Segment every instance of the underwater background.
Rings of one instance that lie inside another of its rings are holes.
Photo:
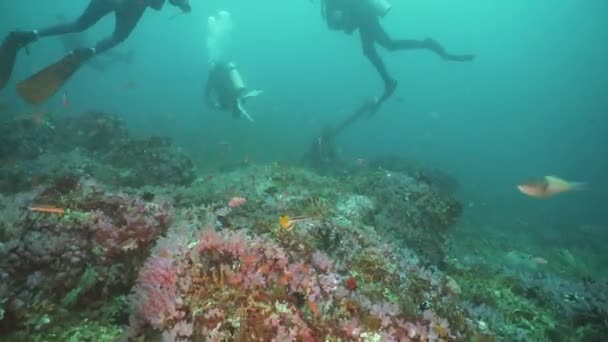
[[[559,330],[565,340],[600,340],[608,330],[606,268],[608,257],[604,247],[608,232],[607,203],[608,175],[608,26],[605,18],[608,2],[602,0],[528,1],[394,1],[392,11],[381,21],[391,37],[419,39],[433,36],[449,50],[471,52],[477,56],[473,63],[448,63],[425,51],[379,52],[399,85],[394,95],[375,116],[357,121],[336,139],[338,153],[349,169],[357,168],[358,160],[370,161],[385,156],[410,160],[449,175],[459,186],[451,195],[462,205],[462,213],[447,230],[448,259],[461,261],[459,266],[445,266],[463,288],[475,289],[479,280],[462,274],[481,259],[492,270],[523,267],[517,276],[525,281],[553,276],[602,284],[592,319],[586,316],[602,334],[577,335],[577,329],[587,323],[539,322],[528,316],[555,310],[555,305],[533,304],[484,304],[465,298],[475,319],[493,322],[497,340],[557,340],[556,335],[534,334],[557,326],[569,328],[570,336]],[[192,1],[193,13],[172,18],[179,10],[167,5],[160,13],[149,9],[130,37],[114,50],[135,52],[131,63],[118,63],[102,73],[85,66],[56,95],[36,109],[20,101],[13,85],[65,54],[57,38],[45,38],[31,45],[29,55],[19,54],[10,85],[0,92],[1,113],[43,111],[63,118],[91,111],[118,114],[134,137],[165,136],[195,163],[197,175],[222,174],[222,165],[246,162],[255,165],[296,164],[325,126],[336,124],[349,115],[362,101],[380,93],[383,84],[362,53],[358,36],[328,30],[322,19],[318,1],[217,1]],[[221,10],[230,12],[234,25],[229,52],[249,86],[265,91],[248,106],[256,121],[235,120],[228,114],[210,110],[203,103],[203,89],[208,73],[207,18]],[[33,29],[53,24],[58,14],[71,18],[80,14],[87,1],[38,1],[0,2],[0,32],[4,34],[15,29]],[[542,201],[517,192],[516,184],[547,174],[587,183],[587,189]],[[84,33],[91,44],[112,32],[114,19],[110,15]],[[526,331],[509,334],[497,326],[510,323]],[[542,258],[542,265],[520,266],[527,256]],[[518,319],[495,318],[507,313],[532,311]],[[592,296],[568,289],[560,295]],[[62,95],[69,96],[70,106],[62,106]],[[519,320],[530,321],[526,327]]]

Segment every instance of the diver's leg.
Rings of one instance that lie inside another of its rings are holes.
[[[434,52],[438,55],[445,60],[449,61],[468,62],[474,60],[475,56],[471,54],[454,54],[447,52],[443,46],[437,41],[431,38],[424,39],[422,42],[426,49],[428,49]]]
[[[104,52],[121,43],[129,36],[137,24],[144,12],[145,7],[136,7],[138,8],[133,8],[129,11],[124,13],[120,12],[116,12],[116,19],[115,30],[111,36],[97,43],[95,47],[95,52],[100,53]]]
[[[378,44],[390,51],[400,50],[421,49],[426,49],[432,51],[444,60],[453,61],[472,61],[475,57],[469,54],[459,55],[448,53],[442,45],[438,41],[429,38],[422,40],[417,40],[401,39],[393,40],[379,24],[375,29],[376,35],[375,39]]]
[[[374,37],[374,32],[370,30],[368,26],[361,26],[359,30],[363,53],[372,64],[375,68],[382,79],[384,83],[385,87],[385,96],[387,97],[391,95],[395,90],[397,85],[397,81],[389,74],[383,61],[378,54],[374,45],[375,40]]]
[[[67,23],[63,23],[43,29],[37,31],[38,36],[42,37],[58,35],[69,33],[81,32],[89,28],[99,21],[103,17],[114,10],[114,5],[112,5],[111,1],[103,0],[91,0],[89,4],[82,14],[74,21]]]
[[[114,9],[110,1],[104,0],[91,0],[88,6],[80,17],[75,21],[71,23],[57,25],[46,29],[26,31],[14,31],[9,33],[0,47],[0,89],[5,85],[12,71],[18,51],[36,40],[40,37],[56,35],[66,33],[83,31],[94,24],[101,18]]]
[[[114,9],[112,6],[107,0],[91,0],[88,6],[79,18],[72,22],[68,23],[62,23],[45,29],[25,31],[12,31],[7,38],[11,40],[20,47],[23,47],[35,41],[40,37],[50,36],[83,31],[95,24],[100,19]]]

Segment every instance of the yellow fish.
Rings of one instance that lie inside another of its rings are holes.
[[[287,215],[281,215],[279,218],[279,226],[283,229],[287,230],[291,230],[295,224],[296,223],[300,221],[312,218],[312,216],[301,216],[291,217]]]
[[[567,181],[556,176],[545,176],[539,180],[532,181],[517,185],[518,190],[524,194],[532,197],[541,198],[549,198],[561,193],[582,190],[586,188],[586,183]]]

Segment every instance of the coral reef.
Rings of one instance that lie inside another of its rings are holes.
[[[198,239],[186,244],[183,238],[187,233],[177,230],[158,246],[156,253],[149,259],[140,272],[133,299],[134,310],[130,334],[138,334],[146,327],[151,327],[170,341],[185,338],[197,340],[274,341],[293,340],[312,341],[332,339],[355,340],[363,336],[376,336],[382,340],[452,338],[448,321],[439,318],[429,309],[417,317],[402,313],[397,304],[381,301],[373,301],[353,287],[347,288],[347,277],[334,266],[334,262],[324,253],[316,251],[311,255],[304,253],[289,253],[279,245],[262,238],[253,238],[242,232],[215,231],[211,225],[207,225]]]
[[[165,138],[132,139],[119,117],[93,112],[74,117],[45,116],[24,131],[44,129],[48,134],[41,143],[32,138],[32,146],[44,147],[43,151],[14,154],[15,163],[0,169],[14,176],[9,182],[0,182],[0,187],[7,195],[0,198],[0,251],[0,333],[13,340],[60,341],[84,339],[94,336],[99,341],[116,339],[120,335],[127,339],[278,341],[295,340],[306,341],[329,340],[341,341],[427,340],[448,341],[490,338],[491,332],[482,330],[461,305],[462,279],[448,276],[440,269],[445,253],[445,234],[462,212],[453,196],[420,171],[396,170],[381,167],[352,169],[323,176],[306,169],[278,163],[267,165],[240,164],[230,171],[197,175],[190,161]],[[278,224],[279,216],[291,221],[288,225]],[[239,205],[229,205],[234,198],[240,198]]]
[[[180,226],[160,243],[155,254],[141,272],[134,304],[140,314],[135,316],[133,331],[140,331],[147,326],[170,337],[184,336],[174,330],[186,329],[189,334],[244,339],[240,326],[251,332],[249,310],[253,310],[259,321],[272,318],[276,325],[297,331],[301,328],[315,340],[327,338],[357,339],[364,335],[381,337],[436,333],[448,339],[452,336],[470,336],[474,333],[464,311],[457,309],[458,285],[439,271],[422,266],[415,252],[407,249],[405,241],[391,247],[381,228],[365,223],[380,203],[365,195],[356,193],[340,179],[319,176],[310,171],[279,164],[265,166],[252,166],[231,172],[200,178],[192,187],[173,190],[177,206],[187,208],[182,213]],[[281,229],[277,222],[280,213],[307,218],[289,230]],[[371,313],[373,307],[381,307],[391,313],[387,320],[397,325],[383,326],[376,323],[382,317]],[[277,336],[278,330],[260,326],[256,339],[267,340]],[[237,209],[226,206],[232,196],[247,196],[247,202]],[[297,315],[297,325],[281,315],[275,316],[277,302],[288,313]],[[351,185],[370,178],[387,177],[384,173],[373,172],[367,177],[353,177]],[[320,282],[323,278],[333,280],[335,291],[325,292]],[[151,304],[150,312],[165,312],[163,317],[146,317],[141,309]],[[282,260],[279,266],[267,258],[269,253]],[[212,309],[219,317],[204,318],[205,313]],[[300,274],[292,285],[288,282],[292,273]],[[333,265],[331,275],[323,272],[330,267],[314,265]],[[199,302],[191,300],[193,293],[204,301]],[[208,240],[211,247],[196,247]],[[352,337],[342,331],[351,327]],[[448,330],[446,321],[438,317],[446,317],[451,324]],[[200,312],[201,317],[193,317],[192,312]],[[201,237],[200,227],[206,227]],[[239,252],[231,252],[231,248],[237,248]],[[317,318],[313,311],[322,313]],[[155,268],[160,274],[152,275]]]
[[[51,334],[53,323],[64,309],[76,304],[90,314],[104,310],[103,299],[127,294],[132,284],[130,334],[151,337],[164,334],[167,339],[202,337],[210,339],[263,340],[297,337],[312,340],[331,338],[344,340],[431,337],[452,340],[475,335],[475,330],[465,311],[458,309],[458,285],[437,269],[423,266],[416,252],[407,248],[407,242],[393,243],[370,218],[381,203],[342,184],[342,179],[320,176],[303,169],[276,164],[265,166],[251,166],[227,173],[201,177],[190,187],[144,187],[142,192],[115,193],[89,179],[62,177],[39,190],[24,203],[31,207],[40,203],[68,210],[62,216],[25,210],[15,223],[15,229],[3,240],[6,260],[22,260],[5,266],[7,275],[20,275],[7,283],[5,323],[12,327]],[[281,214],[304,218],[289,229],[282,229],[277,221]],[[246,196],[246,202],[238,207],[227,206],[234,196]],[[387,176],[376,171],[367,176],[357,176],[357,182]],[[173,198],[175,210],[163,198]],[[169,226],[166,237],[157,238]],[[151,257],[148,250],[156,241]],[[46,241],[33,247],[33,241]]]
[[[4,299],[6,308],[0,327],[1,331],[30,327],[32,321],[56,312],[57,307],[69,308],[76,304],[87,305],[112,296],[118,291],[131,288],[136,273],[146,257],[156,238],[169,226],[174,211],[169,201],[160,198],[153,202],[146,202],[137,196],[109,192],[91,180],[79,180],[66,177],[38,190],[16,220],[12,225],[13,229],[5,230],[0,252],[0,272],[3,281],[0,296]]]

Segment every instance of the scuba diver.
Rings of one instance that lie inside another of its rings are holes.
[[[239,118],[242,116],[252,122],[254,121],[244,107],[245,101],[250,98],[260,95],[263,91],[259,90],[248,91],[236,66],[233,62],[225,62],[231,60],[230,53],[231,32],[233,25],[230,13],[222,10],[213,16],[209,16],[207,23],[206,44],[209,66],[209,73],[205,87],[204,94],[205,103],[211,107],[231,112],[234,118]]]
[[[17,90],[20,96],[30,103],[38,104],[44,101],[58,90],[80,66],[95,55],[100,54],[118,45],[128,37],[136,26],[147,8],[149,7],[155,10],[161,10],[166,0],[90,0],[88,6],[80,16],[74,22],[59,24],[45,29],[26,31],[14,31],[8,34],[0,47],[0,90],[6,85],[12,71],[18,51],[40,38],[84,31],[92,26],[105,16],[113,12],[116,18],[114,31],[111,36],[98,42],[93,48],[80,47],[73,50],[58,62],[44,69],[18,85]],[[170,4],[179,8],[184,12],[190,12],[191,8],[188,0],[169,0]]]
[[[244,107],[245,101],[249,98],[258,96],[264,91],[260,90],[254,90],[248,91],[245,86],[241,76],[235,64],[231,62],[213,62],[211,67],[204,91],[205,101],[208,105],[214,108],[230,111],[233,117],[238,118],[242,116],[248,120],[254,122],[253,118],[249,114]]]
[[[134,50],[131,49],[125,53],[121,51],[109,50],[100,56],[89,60],[86,65],[99,72],[104,72],[114,65],[120,63],[131,64],[134,54]],[[62,47],[66,54],[76,48],[89,45],[87,42],[86,36],[82,33],[74,33],[61,35],[59,37]],[[55,17],[59,23],[68,23],[68,21],[63,14],[59,14]]]
[[[385,0],[322,0],[322,15],[330,29],[343,31],[347,34],[351,34],[358,29],[364,55],[372,64],[384,82],[385,88],[383,95],[378,101],[378,105],[390,97],[397,87],[397,80],[392,77],[387,70],[385,64],[376,51],[375,43],[390,51],[416,49],[424,49],[432,51],[444,60],[464,62],[471,61],[476,57],[470,54],[458,55],[449,53],[436,40],[429,38],[421,40],[392,39],[381,26],[379,17],[383,17],[391,10],[391,5]]]

